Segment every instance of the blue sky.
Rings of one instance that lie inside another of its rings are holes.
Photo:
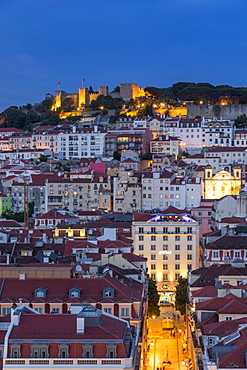
[[[85,76],[85,87],[92,85],[95,91],[99,85],[108,85],[111,90],[122,82],[136,82],[142,87],[148,86],[167,87],[179,81],[204,82],[215,84],[228,84],[234,86],[247,86],[246,70],[247,42],[246,22],[247,4],[245,0],[90,0],[0,0],[0,112],[12,105],[22,105],[42,101],[45,93],[53,93],[57,88],[57,81],[61,82],[60,88],[68,92],[76,92],[81,85],[81,79]]]

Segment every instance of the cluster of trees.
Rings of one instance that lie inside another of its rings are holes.
[[[221,85],[215,86],[211,84],[207,83],[178,82],[170,87],[166,88],[148,87],[144,90],[151,94],[154,98],[164,102],[173,104],[182,101],[190,101],[196,104],[200,104],[201,101],[205,104],[210,104],[214,105],[219,103],[221,99],[226,99],[229,104],[247,104],[247,87],[233,87],[229,85]]]
[[[180,276],[178,280],[178,284],[176,286],[175,305],[176,310],[179,310],[181,315],[184,315],[186,312],[187,291],[187,279]]]
[[[5,219],[16,220],[18,222],[24,222],[24,212],[13,213],[12,210],[9,210],[2,214],[2,217],[7,218]],[[34,210],[35,202],[29,202],[28,205],[28,216],[29,218],[32,217]]]
[[[109,95],[105,96],[106,95],[99,95],[95,101],[94,99],[91,103],[91,109],[96,110],[101,109],[102,106],[105,110],[112,109],[121,109],[124,103],[124,100],[121,98],[113,98]]]
[[[1,114],[4,119],[4,123],[5,127],[15,127],[19,129],[27,130],[31,130],[33,128],[33,124],[37,123],[42,122],[42,125],[57,125],[60,121],[60,117],[59,119],[58,113],[50,111],[52,103],[52,99],[46,99],[40,103],[33,105],[29,104],[22,106],[18,107],[16,106],[12,106],[8,108]]]
[[[157,289],[157,285],[155,281],[154,281],[150,278],[148,278],[148,316],[150,317],[154,316],[152,315],[158,316],[160,315],[159,302],[159,295]]]

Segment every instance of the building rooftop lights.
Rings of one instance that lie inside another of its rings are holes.
[[[185,214],[186,215],[172,215],[174,214],[168,215],[164,215],[160,214],[158,215],[157,215],[150,220],[152,222],[196,222],[196,220],[192,217]]]

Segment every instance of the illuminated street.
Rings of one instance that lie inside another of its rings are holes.
[[[156,318],[150,318],[149,321],[148,344],[148,348],[146,365],[146,369],[151,370],[173,370],[177,369],[182,370],[186,369],[183,352],[182,346],[184,342],[185,337],[184,324],[182,319],[177,311],[174,311],[173,307],[161,307],[161,313],[160,317]],[[162,323],[164,315],[166,312],[174,313],[175,320],[174,323],[175,325],[173,330],[168,330],[164,329],[164,323]]]

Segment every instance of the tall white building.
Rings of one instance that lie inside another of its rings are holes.
[[[201,179],[198,177],[184,177],[178,176],[174,173],[165,170],[161,172],[147,172],[142,175],[142,210],[144,211],[158,209],[162,210],[169,206],[173,206],[182,209],[190,209],[199,206],[202,193],[202,188]]]
[[[199,225],[196,218],[182,210],[179,210],[173,207],[169,207],[163,213],[155,214],[135,214],[132,226],[132,235],[134,243],[134,253],[147,258],[147,264],[149,276],[158,283],[158,289],[162,289],[163,284],[167,282],[172,290],[179,276],[187,277],[188,269],[196,269],[199,265]]]
[[[78,130],[74,127],[72,132],[66,133],[60,133],[58,136],[58,147],[59,157],[62,159],[72,159],[85,157],[87,158],[94,157],[98,157],[103,155],[104,147],[104,139],[107,132],[104,130],[97,127],[99,126],[94,126],[94,128],[83,128]]]

